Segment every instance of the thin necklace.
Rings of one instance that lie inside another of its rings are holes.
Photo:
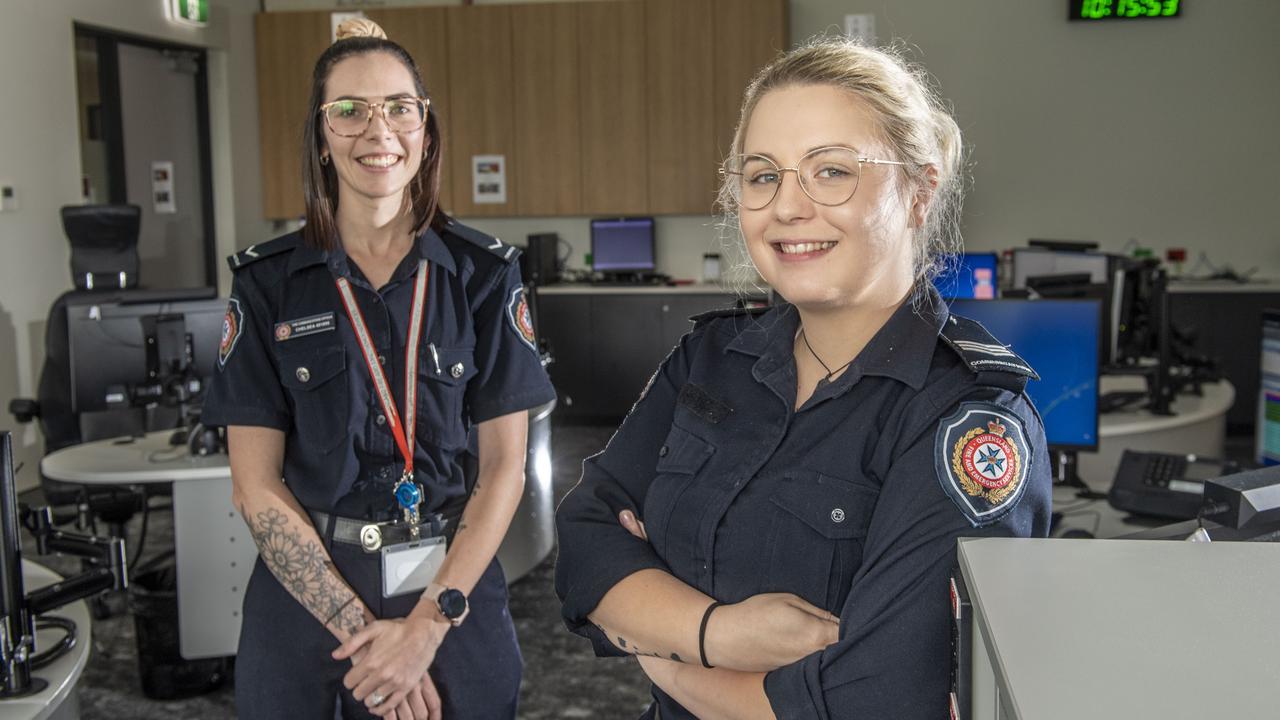
[[[832,376],[842,371],[850,365],[851,365],[856,356],[837,368],[833,370],[826,364],[814,350],[808,341],[804,329],[801,327],[800,334],[801,339],[811,355],[819,362],[826,372],[826,375],[817,382],[815,386],[815,392],[831,382]]]

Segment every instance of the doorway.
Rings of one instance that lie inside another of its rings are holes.
[[[77,24],[75,46],[82,168],[81,193],[85,204],[133,204],[142,208],[139,237],[140,287],[159,289],[215,286],[217,281],[209,131],[207,58],[204,49],[152,41]]]

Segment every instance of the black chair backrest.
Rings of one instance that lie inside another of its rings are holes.
[[[140,208],[135,205],[81,205],[63,207],[61,211],[63,226],[71,247],[70,268],[76,289],[129,288],[137,286],[140,261],[137,248],[140,225]]]

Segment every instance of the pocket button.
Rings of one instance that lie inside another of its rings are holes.
[[[836,508],[831,511],[830,516],[833,522],[838,523],[844,522],[846,518],[846,512],[841,508]]]
[[[465,369],[462,363],[455,363],[450,369],[450,375],[456,379],[461,377],[464,373]]]
[[[311,375],[309,369],[305,367],[299,367],[296,371],[296,376],[299,381],[304,383],[309,382]]]

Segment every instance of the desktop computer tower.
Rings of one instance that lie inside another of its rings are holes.
[[[555,233],[528,234],[526,249],[521,258],[521,269],[523,278],[527,283],[537,286],[545,286],[559,282],[558,255],[559,236]]]

